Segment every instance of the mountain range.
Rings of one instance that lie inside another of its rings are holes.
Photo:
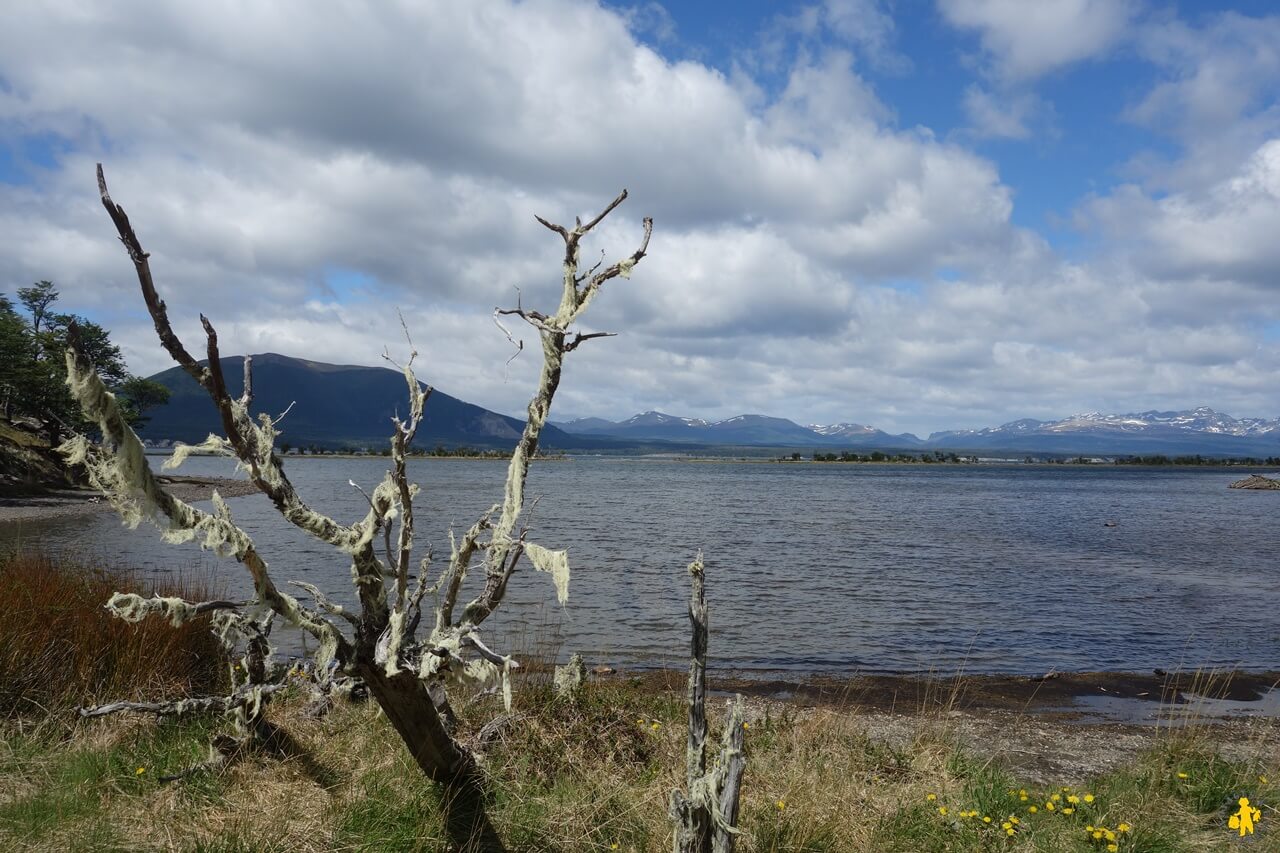
[[[388,446],[392,416],[407,414],[407,390],[403,373],[388,368],[328,364],[269,353],[252,356],[254,397],[253,412],[288,413],[279,424],[280,442],[302,447],[313,445],[326,448]],[[513,447],[524,426],[524,421],[496,413],[433,389],[414,445],[425,448],[467,446],[480,449]],[[221,433],[220,418],[208,395],[179,367],[149,377],[171,389],[169,403],[148,411],[149,420],[138,430],[141,437],[155,442],[174,441],[200,442],[211,432]],[[243,356],[231,356],[220,359],[230,394],[237,397],[243,389]],[[562,448],[582,442],[549,424],[543,431],[543,447]]]
[[[755,415],[742,415],[716,422],[649,411],[617,423],[595,417],[558,423],[565,431],[579,435],[636,440],[655,440],[713,445],[815,447],[838,447],[857,449],[1001,451],[1023,453],[1159,454],[1195,454],[1225,456],[1266,456],[1280,454],[1280,419],[1236,418],[1203,407],[1186,411],[1155,411],[1118,415],[1091,412],[1053,421],[1022,419],[986,429],[933,432],[926,440],[909,433],[893,434],[859,423],[802,426],[789,420]]]
[[[1093,412],[1053,421],[1023,419],[984,429],[934,432],[925,440],[909,433],[895,434],[854,422],[804,426],[783,418],[747,414],[715,421],[649,411],[620,422],[591,417],[546,425],[541,444],[547,449],[608,451],[645,450],[709,450],[719,447],[760,447],[907,451],[936,450],[1028,454],[1280,456],[1280,419],[1236,418],[1202,407],[1193,410],[1110,415]],[[390,433],[389,419],[407,408],[403,374],[389,368],[328,364],[269,353],[253,356],[255,411],[288,414],[280,424],[282,444],[328,447],[383,447]],[[415,444],[420,447],[506,448],[515,444],[524,420],[496,413],[436,390],[429,399]],[[171,389],[170,403],[148,412],[150,419],[138,432],[147,440],[196,442],[221,428],[216,410],[203,391],[178,367],[150,377]],[[231,356],[220,360],[232,395],[239,395],[242,386],[243,357]]]

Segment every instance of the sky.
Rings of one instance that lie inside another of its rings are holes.
[[[573,0],[342,3],[122,0],[109,4],[55,0],[11,5],[0,33],[0,293],[52,279],[64,307],[109,327],[133,370],[146,375],[170,366],[153,333],[131,266],[97,197],[93,164],[103,162],[113,198],[130,212],[179,335],[198,350],[201,311],[217,326],[224,354],[271,352],[343,364],[376,364],[407,352],[396,310],[412,332],[422,378],[446,392],[503,413],[522,413],[539,369],[534,329],[505,324],[527,346],[519,354],[491,316],[495,306],[553,309],[559,298],[561,242],[533,216],[563,223],[598,212],[625,186],[631,195],[584,243],[585,260],[622,258],[638,247],[644,215],[656,220],[649,254],[629,278],[610,281],[583,319],[582,331],[613,331],[570,354],[552,416],[621,419],[648,409],[715,420],[752,412],[816,424],[859,422],[897,433],[983,427],[1025,417],[1207,407],[1238,416],[1280,416],[1280,13],[1272,2],[1161,2],[1153,0],[859,0],[604,3]]]

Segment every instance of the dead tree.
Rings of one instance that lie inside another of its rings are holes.
[[[686,759],[686,791],[672,790],[668,813],[674,825],[673,853],[732,853],[736,841],[741,781],[745,766],[743,704],[741,694],[729,702],[720,750],[714,765],[708,766],[708,726],[705,710],[706,688],[706,667],[709,627],[704,588],[704,564],[700,553],[689,567],[692,584],[689,612],[692,640],[690,671],[687,688],[688,728]]]
[[[449,560],[435,585],[427,585],[430,554],[420,560],[414,585],[414,497],[419,488],[409,480],[405,461],[430,392],[414,377],[412,353],[401,368],[407,384],[408,417],[392,420],[391,468],[369,496],[366,516],[345,525],[310,508],[296,491],[275,452],[276,421],[267,413],[250,414],[253,401],[251,359],[244,358],[244,394],[232,398],[222,370],[216,329],[203,314],[205,360],[199,361],[175,334],[154,283],[148,257],[123,209],[110,199],[101,166],[97,167],[101,199],[134,266],[143,297],[162,345],[178,365],[207,392],[219,411],[223,436],[211,435],[199,448],[233,457],[286,520],[349,558],[358,610],[331,601],[309,584],[292,582],[314,602],[309,607],[278,586],[250,537],[234,523],[230,507],[215,493],[212,513],[198,509],[168,494],[150,470],[140,443],[82,351],[73,345],[67,352],[68,383],[76,400],[102,433],[101,446],[77,436],[62,446],[65,457],[85,465],[93,484],[104,493],[129,525],[152,521],[170,542],[199,539],[203,547],[240,561],[253,580],[254,597],[249,603],[188,601],[116,595],[107,605],[118,617],[135,620],[160,612],[177,624],[209,610],[238,631],[278,619],[315,637],[314,672],[360,678],[426,776],[453,788],[467,787],[479,779],[474,755],[451,731],[447,685],[461,681],[499,684],[510,703],[509,673],[518,662],[486,645],[479,632],[486,618],[498,608],[522,557],[551,576],[560,602],[566,600],[569,577],[568,553],[536,545],[520,525],[527,474],[560,381],[563,359],[585,341],[605,334],[574,332],[573,327],[607,281],[627,276],[647,252],[653,221],[646,217],[640,247],[621,261],[579,272],[580,241],[628,196],[625,190],[594,218],[568,228],[537,219],[564,240],[563,285],[559,307],[550,315],[518,306],[495,314],[519,316],[537,331],[542,351],[542,370],[523,431],[512,453],[502,497],[452,544]],[[213,706],[249,714],[241,722],[252,728],[254,711],[272,688],[265,670],[243,676],[230,696],[220,698]],[[469,601],[462,598],[464,582],[476,563],[483,570],[483,585]],[[139,710],[179,713],[193,706],[174,702],[172,708]],[[423,601],[430,594],[435,606],[423,625]],[[87,712],[135,709],[126,702]],[[183,447],[170,460],[178,463],[193,448]]]

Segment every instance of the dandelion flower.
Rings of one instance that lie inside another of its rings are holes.
[[[1188,774],[1184,772],[1179,772],[1176,774],[1178,779],[1184,780],[1188,779]]]
[[[1123,822],[1118,825],[1117,830],[1122,833],[1127,833],[1131,831],[1131,826],[1128,824]]]
[[[1080,803],[1080,798],[1076,795],[1071,795],[1066,798],[1069,803],[1074,805]]]
[[[743,729],[745,730],[750,729],[750,725],[748,722],[744,722],[743,725]]]
[[[948,811],[947,807],[943,806],[938,808],[938,813],[943,816],[947,815]]]
[[[1106,850],[1110,853],[1117,853],[1118,849],[1118,845],[1114,843],[1107,844]]]
[[[982,821],[983,819],[983,822],[988,824],[992,822],[992,818],[989,816],[983,816]]]
[[[1115,832],[1110,830],[1104,830],[1104,836],[1108,842],[1115,842],[1117,837]]]
[[[1074,814],[1075,809],[1069,806],[1062,809],[1062,814],[1067,815]]]
[[[937,798],[935,793],[926,793],[926,800],[931,802],[936,800]]]
[[[1094,795],[1090,793],[1086,793],[1083,798],[1085,803],[1089,804],[1093,803],[1095,799]]]
[[[135,771],[135,775],[141,775],[145,773],[145,767],[141,766],[138,766]]]
[[[1006,835],[1011,837],[1015,835],[1015,830],[1011,827],[1005,830],[1006,834]]]
[[[660,728],[660,724],[656,721],[651,724],[651,728],[652,730],[656,730]]]
[[[1001,824],[1002,829],[1008,830],[1012,828],[1012,824],[1010,821],[1006,821]]]
[[[1056,807],[1053,801],[1049,801],[1045,803],[1045,808],[1049,811],[1054,811]]]
[[[619,843],[615,842],[611,844],[610,849],[613,850],[617,850],[619,847]]]
[[[784,800],[779,799],[776,803],[776,807],[780,810],[784,810],[786,808],[786,804]]]
[[[1032,814],[1034,814],[1038,812],[1038,807],[1035,805],[1033,805],[1028,808],[1028,812]]]
[[[1060,794],[1054,793],[1050,799],[1054,802],[1059,802],[1063,799]]]

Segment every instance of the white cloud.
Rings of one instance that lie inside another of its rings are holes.
[[[1122,38],[1136,10],[1136,3],[1126,0],[939,0],[939,10],[952,26],[976,31],[998,77],[1008,81],[1031,80],[1078,62],[1104,55]]]
[[[1003,93],[997,94],[977,84],[972,84],[964,90],[963,105],[972,133],[981,138],[1027,139],[1032,133],[1029,121],[1039,105],[1035,96],[1024,92],[1017,94]]]
[[[1157,83],[1127,110],[1128,119],[1170,136],[1185,147],[1185,155],[1172,162],[1157,159],[1140,169],[1149,184],[1163,188],[1204,188],[1235,172],[1242,161],[1268,139],[1280,136],[1280,16],[1251,18],[1231,12],[1210,17],[1198,28],[1178,19],[1167,19],[1144,27],[1137,42],[1141,54],[1157,67]]]
[[[6,282],[58,281],[69,309],[91,312],[113,329],[140,371],[167,367],[140,308],[131,269],[96,198],[92,164],[102,158],[114,193],[137,225],[180,330],[194,338],[199,310],[217,322],[226,352],[274,350],[325,361],[368,364],[399,337],[392,306],[403,309],[422,354],[423,375],[448,392],[509,413],[523,409],[534,362],[528,352],[506,366],[512,348],[487,315],[496,304],[545,305],[558,297],[560,245],[532,219],[534,212],[560,221],[595,212],[625,185],[633,196],[585,247],[589,258],[632,251],[645,213],[658,220],[649,255],[630,282],[614,281],[589,315],[592,327],[623,333],[585,346],[569,362],[557,414],[621,417],[650,407],[712,417],[755,411],[809,421],[857,420],[895,429],[959,426],[1180,398],[1244,414],[1266,414],[1277,352],[1242,321],[1255,292],[1248,283],[1171,279],[1123,254],[1100,264],[1066,264],[1038,236],[1010,225],[1013,194],[990,161],[923,128],[902,129],[859,69],[864,55],[893,50],[892,20],[841,15],[884,7],[830,3],[818,8],[849,50],[807,49],[768,87],[739,68],[733,81],[703,63],[670,61],[637,40],[626,17],[591,3],[547,0],[316,7],[308,3],[184,6],[137,0],[112,5],[39,4],[0,29],[0,134],[62,134],[75,149],[32,187],[0,186],[0,266]],[[1267,164],[1256,186],[1184,198],[1192,219],[1225,231],[1266,208]],[[1249,238],[1224,276],[1270,260],[1269,246]],[[1018,44],[996,58],[1023,75],[1037,73]],[[354,296],[326,284],[348,272],[368,283]],[[1094,54],[1079,46],[1056,53],[1052,68]],[[1092,30],[1065,40],[1112,44]],[[1169,337],[1195,343],[1182,354]],[[1028,120],[1015,110],[1006,131]]]
[[[1280,288],[1280,240],[1280,138],[1263,143],[1233,174],[1207,187],[1153,197],[1136,185],[1126,185],[1101,198],[1094,199],[1083,208],[1084,224],[1104,230],[1110,237],[1124,237],[1145,269],[1162,276],[1246,282],[1269,288]]]

